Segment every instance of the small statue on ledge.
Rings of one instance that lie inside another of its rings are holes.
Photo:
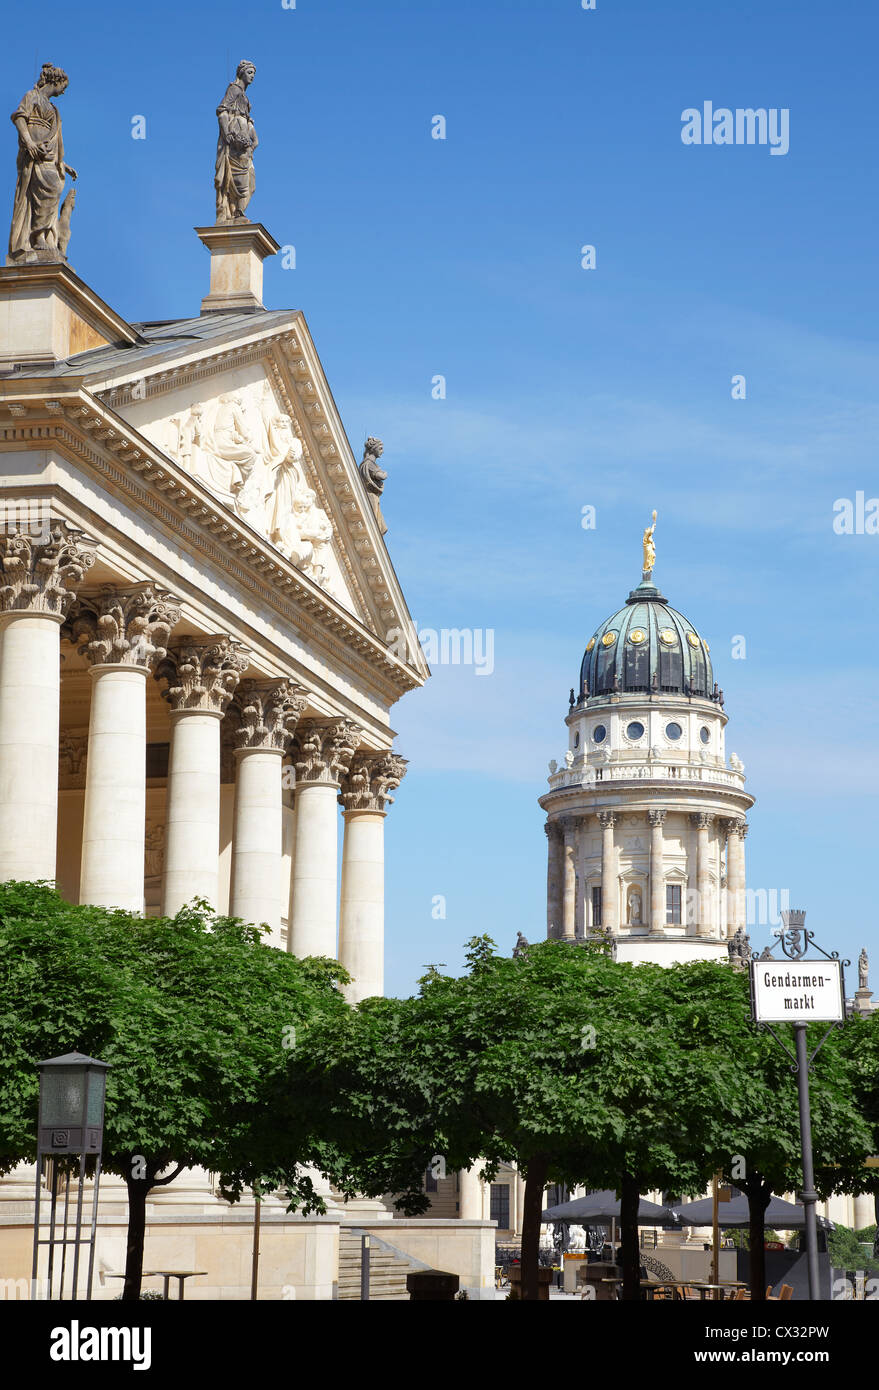
[[[51,98],[63,94],[70,80],[62,69],[46,62],[34,87],[25,93],[11,118],[18,132],[17,178],[7,260],[9,266],[37,263],[64,263],[70,235],[70,220],[76,192],[71,189],[59,210],[67,176],[76,181],[76,171],[65,163],[60,116]]]
[[[858,962],[858,966],[859,988],[864,990],[868,989],[868,968],[869,962],[866,948],[862,948],[859,955]]]
[[[216,206],[216,224],[239,220],[247,221],[246,210],[255,188],[255,175],[253,165],[253,153],[258,144],[258,139],[250,113],[250,104],[245,91],[254,78],[256,69],[252,62],[244,60],[238,64],[235,81],[230,84],[217,110],[219,129],[215,174]]]
[[[378,461],[383,452],[383,442],[379,439],[370,436],[365,442],[363,458],[359,466],[359,471],[367,491],[371,505],[382,535],[388,530],[381,511],[380,500],[387,474],[379,465]]]

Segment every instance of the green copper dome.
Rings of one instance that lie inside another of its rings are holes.
[[[631,592],[624,607],[605,620],[596,630],[587,646],[581,666],[580,699],[617,693],[682,694],[722,701],[722,696],[715,686],[708,646],[691,622],[673,608],[652,582],[645,580]]]

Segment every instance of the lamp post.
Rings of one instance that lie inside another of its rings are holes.
[[[85,1298],[91,1299],[103,1130],[106,1075],[110,1065],[75,1051],[38,1063],[40,1081],[37,1144],[38,1153],[35,1201],[32,1288],[36,1295],[40,1245],[48,1245],[47,1296],[52,1299],[56,1250],[61,1246],[61,1266],[58,1297],[63,1298],[68,1246],[73,1245],[72,1298],[77,1298],[80,1252],[83,1244],[90,1246]],[[74,1237],[67,1236],[70,1204],[70,1167],[65,1173],[63,1232],[60,1240],[56,1233],[59,1173],[57,1159],[79,1154],[79,1166]],[[40,1237],[41,1172],[44,1158],[51,1158],[51,1207],[48,1238]],[[86,1164],[89,1157],[95,1158],[93,1198],[89,1237],[84,1241],[82,1235],[82,1215]]]

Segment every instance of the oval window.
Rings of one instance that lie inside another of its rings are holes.
[[[711,737],[711,733],[708,727],[703,726],[700,730],[700,738],[703,744],[709,744]]]
[[[675,722],[671,722],[666,725],[665,730],[666,736],[672,740],[678,740],[682,737],[683,731],[681,725]]]
[[[644,734],[645,730],[643,724],[637,721],[631,721],[626,728],[626,735],[629,739],[634,740],[640,739]]]
[[[602,743],[606,737],[607,732],[605,726],[599,724],[594,730],[592,736],[595,743]]]
[[[576,732],[574,738],[574,746],[575,748],[579,747],[580,740],[580,736],[579,732]]]

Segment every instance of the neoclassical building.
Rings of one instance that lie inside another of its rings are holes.
[[[600,936],[610,939],[616,960],[664,962],[728,958],[727,940],[745,926],[745,839],[752,796],[745,790],[744,765],[733,752],[726,758],[724,698],[714,679],[708,645],[693,623],[672,607],[655,584],[646,562],[641,581],[629,594],[623,607],[599,624],[586,646],[577,691],[572,689],[567,717],[567,748],[562,765],[550,762],[549,791],[540,799],[548,842],[547,936],[570,941]]]
[[[410,619],[383,537],[302,313],[264,310],[253,281],[274,244],[258,223],[203,230],[213,277],[250,284],[250,303],[235,292],[207,294],[199,313],[173,322],[127,324],[64,264],[20,266],[1,270],[0,405],[4,523],[0,541],[0,873],[4,878],[55,879],[69,900],[171,914],[194,896],[270,929],[272,942],[296,953],[337,956],[353,975],[352,999],[382,992],[384,816],[407,766],[393,749],[392,705],[428,674],[416,643],[401,658],[392,634]],[[337,859],[339,802],[344,822],[340,874]]]

